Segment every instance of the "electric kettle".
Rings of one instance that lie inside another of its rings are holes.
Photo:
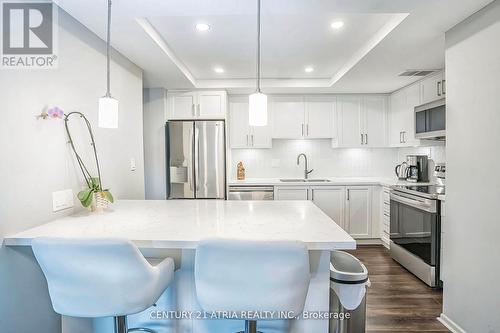
[[[409,168],[407,163],[405,162],[400,163],[402,164],[396,165],[395,170],[396,176],[397,176],[399,180],[405,180],[408,178],[409,174]]]

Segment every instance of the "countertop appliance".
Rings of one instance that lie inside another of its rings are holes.
[[[428,161],[428,157],[425,155],[407,155],[407,162],[409,170],[408,173],[407,181],[414,182],[429,182]]]
[[[408,178],[409,172],[408,164],[406,162],[402,162],[401,164],[396,165],[395,170],[396,176],[397,176],[399,180],[405,180]]]
[[[441,287],[439,276],[441,231],[440,208],[438,196],[445,193],[445,187],[434,185],[418,186],[392,186],[390,196],[390,251],[393,258],[431,287]]]
[[[274,190],[273,186],[230,186],[229,191],[228,200],[274,200]]]
[[[166,136],[167,182],[167,199],[225,199],[225,181],[226,177],[225,158],[225,126],[224,121],[212,120],[200,121],[168,121],[165,128]]]
[[[446,101],[444,98],[439,100],[428,103],[415,107],[415,138],[421,139],[444,140],[446,133]]]

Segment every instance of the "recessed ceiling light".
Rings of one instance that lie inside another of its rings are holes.
[[[208,24],[204,23],[199,23],[197,24],[196,25],[196,29],[201,32],[204,32],[210,30],[210,26]]]
[[[314,68],[312,66],[309,66],[305,67],[304,71],[307,73],[310,73],[314,71]]]
[[[214,72],[218,73],[221,74],[219,73],[224,73],[225,71],[223,68],[219,67],[215,67],[214,70]]]
[[[342,21],[335,21],[331,23],[331,28],[335,30],[341,29],[344,25],[344,22]]]

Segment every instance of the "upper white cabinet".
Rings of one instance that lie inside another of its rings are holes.
[[[339,122],[339,138],[338,145],[342,147],[357,147],[363,145],[364,139],[362,131],[362,125],[364,121],[362,119],[362,98],[357,96],[343,96],[338,98]]]
[[[372,238],[372,223],[371,200],[371,187],[355,186],[351,187],[346,187],[346,216],[345,223],[346,229],[353,238]]]
[[[226,113],[227,96],[225,91],[194,91],[190,92],[176,92],[168,93],[167,98],[167,119],[225,119]]]
[[[248,99],[240,98],[229,101],[229,120],[230,144],[231,148],[272,148],[271,131],[271,125],[255,127],[249,125],[249,112]]]
[[[338,131],[340,139],[331,141],[334,147],[382,147],[386,145],[387,96],[370,95],[368,96],[343,96],[339,97],[337,102],[339,114],[338,113],[339,122]]]
[[[272,137],[278,139],[310,139],[333,138],[333,133],[335,106],[335,97],[274,96],[272,99]]]
[[[364,145],[370,147],[383,147],[387,145],[387,100],[388,100],[386,96],[367,96],[363,98],[363,128],[362,132],[364,132]]]
[[[304,132],[304,114],[305,110],[304,101],[302,96],[292,96],[288,97],[280,96],[274,96],[271,103],[272,107],[272,138],[283,139],[292,139],[303,138]]]
[[[444,70],[432,76],[426,78],[420,81],[421,104],[429,103],[430,102],[444,98],[446,94],[446,84]]]
[[[334,130],[334,118],[336,102],[335,97],[321,97],[305,97],[305,137],[313,139],[332,138]]]
[[[415,129],[414,108],[420,104],[420,84],[416,83],[400,90],[391,95],[391,104],[389,133],[390,145],[394,147],[412,146],[416,146],[420,145],[420,140],[415,139]]]

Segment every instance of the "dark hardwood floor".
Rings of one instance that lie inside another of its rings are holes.
[[[359,258],[367,267],[371,284],[367,294],[367,333],[398,332],[449,332],[436,318],[441,314],[442,306],[442,292],[429,287],[401,266],[390,257],[389,251],[382,246],[359,246],[357,250],[349,252]]]

